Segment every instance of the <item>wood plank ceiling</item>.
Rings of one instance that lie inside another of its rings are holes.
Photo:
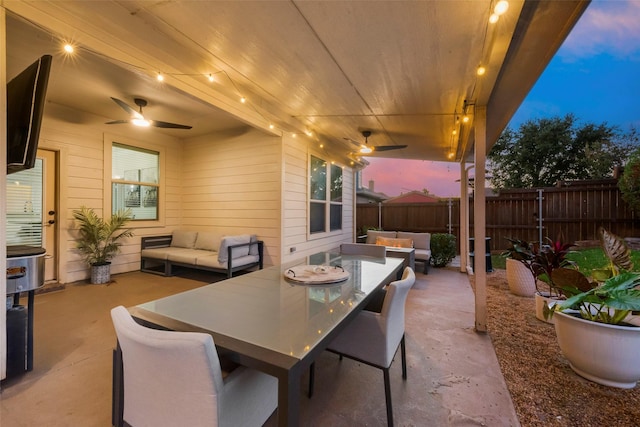
[[[589,2],[509,0],[509,9],[494,25],[488,22],[496,0],[444,1],[136,1],[3,2],[8,11],[7,58],[9,79],[43,52],[55,55],[49,100],[109,120],[122,118],[123,111],[109,99],[113,96],[133,104],[134,96],[149,99],[148,114],[160,120],[194,125],[191,131],[166,130],[177,137],[189,137],[249,124],[270,133],[312,131],[312,138],[341,156],[355,156],[364,130],[371,130],[370,145],[409,145],[406,149],[373,153],[377,156],[458,162],[473,153],[473,106],[486,106],[488,143],[493,143],[587,6]],[[63,40],[74,41],[80,48],[74,60],[62,57],[58,44]],[[466,107],[472,118],[469,124],[458,122]],[[480,64],[488,71],[480,78],[475,72]],[[157,71],[166,75],[161,85],[155,79]]]

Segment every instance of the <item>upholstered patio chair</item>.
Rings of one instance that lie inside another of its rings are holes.
[[[393,427],[393,412],[390,386],[389,369],[399,346],[401,350],[402,372],[403,379],[407,379],[405,345],[405,304],[408,293],[415,282],[415,274],[411,268],[405,267],[402,279],[389,284],[382,308],[380,313],[365,311],[360,312],[356,317],[328,346],[327,350],[383,370],[388,425]]]
[[[386,247],[378,245],[371,244],[357,243],[342,243],[340,249],[341,254],[348,255],[360,255],[373,257],[380,258],[385,258],[386,254]]]
[[[154,426],[262,426],[277,407],[277,378],[239,365],[224,378],[218,355],[211,336],[203,333],[166,331],[151,329],[138,324],[124,307],[118,306],[110,312],[122,352],[124,379],[124,421],[133,427]]]

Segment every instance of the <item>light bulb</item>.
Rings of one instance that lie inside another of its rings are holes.
[[[453,135],[456,135],[457,134],[457,130],[454,129],[452,132]]]
[[[360,153],[364,154],[368,154],[374,151],[369,147],[367,146],[362,145],[360,149]]]
[[[74,48],[70,43],[69,45],[68,43],[64,45],[64,51],[67,53],[72,53],[74,52]]]
[[[142,127],[148,127],[150,126],[150,122],[148,120],[142,119],[132,119],[131,121],[134,125]]]
[[[486,68],[483,66],[479,66],[477,69],[477,75],[481,76],[485,74],[486,72]]]
[[[470,119],[469,116],[465,115],[462,120],[463,122],[464,123],[468,123]]]
[[[499,20],[499,15],[495,13],[491,14],[489,19],[489,23],[494,24]]]
[[[500,15],[504,14],[507,10],[509,8],[509,4],[508,1],[504,0],[499,0],[494,9],[495,14]]]
[[[453,159],[454,155],[455,154],[451,151],[450,153],[449,151],[448,157],[449,159]]]
[[[269,124],[269,128],[271,129],[274,129],[274,125],[272,124],[273,123]]]
[[[240,100],[241,103],[245,103],[246,102],[246,98],[245,97],[241,97]]]
[[[160,73],[158,73],[157,76],[157,80],[161,82],[165,79],[164,78],[162,74]]]
[[[213,74],[209,74],[208,78],[210,82],[214,82],[215,80]]]

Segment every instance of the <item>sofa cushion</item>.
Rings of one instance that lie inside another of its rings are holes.
[[[207,250],[217,252],[220,246],[221,238],[219,234],[212,232],[198,232],[194,247],[197,249]]]
[[[396,234],[398,238],[408,238],[413,240],[414,248],[421,249],[430,250],[430,233],[426,233],[404,232],[400,231]]]
[[[380,245],[392,247],[407,248],[413,248],[413,241],[410,239],[391,238],[377,237],[376,241],[376,245]]]
[[[192,231],[187,231],[175,230],[172,235],[171,247],[194,248],[198,232]]]
[[[396,238],[396,232],[394,231],[384,231],[372,230],[368,230],[367,233],[367,238],[366,243],[369,244],[376,244],[376,241],[377,237],[390,238]]]
[[[195,263],[197,266],[210,268],[225,269],[227,268],[227,260],[223,263],[220,262],[216,253],[215,255],[205,256],[198,256]],[[233,267],[239,267],[250,264],[259,263],[259,255],[248,255],[243,257],[233,258]]]
[[[219,262],[223,263],[227,262],[228,258],[228,247],[239,244],[248,243],[251,241],[251,236],[247,234],[246,235],[226,236],[222,239],[219,250],[218,254],[218,258]],[[240,257],[249,255],[249,245],[233,249],[232,258],[234,259]]]
[[[259,254],[259,249],[257,244],[255,245],[251,245],[249,251],[249,255],[254,255],[258,256]],[[253,234],[255,235],[251,235],[251,242],[257,242],[257,235]]]

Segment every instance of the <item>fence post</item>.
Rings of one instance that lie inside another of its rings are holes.
[[[543,204],[542,206],[543,198],[543,189],[538,189],[538,227],[537,225],[538,230],[539,240],[538,240],[540,244],[541,245],[543,241],[543,223],[542,210]]]

